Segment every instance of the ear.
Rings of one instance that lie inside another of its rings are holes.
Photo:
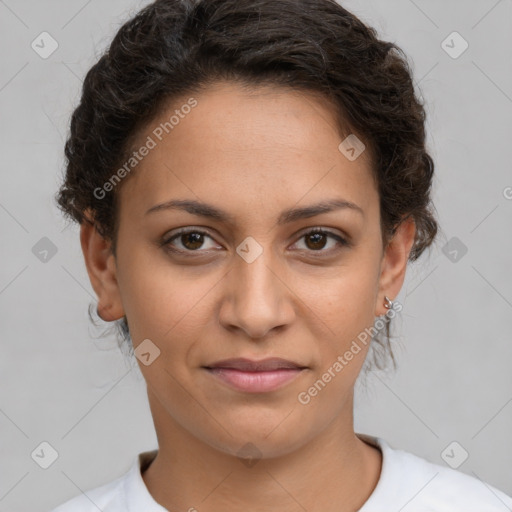
[[[97,230],[91,213],[88,209],[85,213],[87,219],[82,222],[80,230],[80,240],[87,270],[91,284],[98,297],[98,313],[101,318],[106,321],[114,321],[124,316],[124,311],[116,277],[116,265],[115,258],[111,251],[111,243],[104,239]]]
[[[379,316],[383,315],[388,311],[384,306],[385,298],[383,297],[388,296],[392,301],[398,295],[402,287],[404,281],[409,255],[414,242],[416,228],[413,218],[408,218],[401,223],[385,249],[381,264],[381,269],[375,316]]]

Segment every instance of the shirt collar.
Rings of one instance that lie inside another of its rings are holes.
[[[132,512],[169,512],[163,507],[157,503],[149,492],[141,475],[157,455],[158,449],[153,450],[144,452],[137,455],[129,472],[128,477],[124,482],[124,493],[127,502],[125,505],[127,511]]]

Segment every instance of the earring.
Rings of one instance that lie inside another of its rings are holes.
[[[393,301],[392,301],[386,296],[385,295],[385,300],[384,307],[387,309],[392,309],[393,305]]]

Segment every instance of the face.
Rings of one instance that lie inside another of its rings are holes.
[[[180,430],[217,449],[234,454],[250,440],[265,457],[287,453],[319,435],[332,421],[351,428],[352,390],[369,346],[359,343],[361,349],[349,359],[344,356],[362,331],[374,325],[375,316],[384,315],[383,296],[396,297],[402,284],[407,258],[413,239],[413,225],[399,230],[385,252],[382,247],[378,195],[365,151],[353,162],[338,149],[341,139],[329,104],[310,94],[267,87],[249,91],[228,83],[219,83],[196,95],[194,108],[181,108],[189,98],[174,103],[140,135],[137,148],[147,143],[149,137],[156,143],[120,188],[120,223],[117,242],[117,260],[101,247],[98,236],[83,229],[82,242],[91,280],[98,294],[103,319],[115,320],[126,314],[135,349],[142,343],[149,365],[139,362],[158,425]],[[227,362],[212,370],[219,361],[237,358],[258,361],[276,357],[295,364],[295,368],[265,367],[265,372]],[[177,110],[181,112],[168,134],[160,126]],[[171,201],[189,201],[172,207],[159,206]],[[312,390],[319,378],[324,384]]]

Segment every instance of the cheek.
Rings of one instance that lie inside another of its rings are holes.
[[[322,283],[321,290],[316,291],[310,295],[311,303],[315,305],[315,309],[321,317],[331,329],[332,334],[345,338],[352,335],[357,335],[357,330],[372,324],[374,320],[375,302],[378,283],[378,264],[374,261],[366,260],[358,255],[353,262],[341,268],[336,277]]]
[[[216,281],[213,276],[193,277],[186,277],[179,267],[165,262],[165,258],[148,255],[148,251],[138,253],[134,251],[125,255],[118,265],[118,283],[125,313],[130,323],[130,331],[135,345],[144,338],[159,340],[164,343],[180,334],[186,336],[186,332],[194,328],[200,318],[210,318],[204,313],[205,298]]]
[[[119,243],[118,282],[125,312],[130,324],[130,331],[135,345],[147,338],[161,341],[161,346],[174,346],[177,338],[180,346],[187,346],[186,340],[195,338],[212,318],[212,301],[219,291],[223,272],[190,267],[185,270],[168,260],[163,249],[149,248],[142,242],[130,244],[131,249]],[[340,266],[328,268],[325,272],[312,268],[309,272],[289,270],[284,277],[304,304],[297,306],[303,318],[297,320],[304,325],[310,323],[311,335],[331,338],[331,344],[338,352],[365,328],[373,324],[374,303],[378,276],[378,262],[375,257],[376,250],[367,239],[361,242],[356,250],[352,249]],[[317,323],[316,327],[310,322]]]
[[[316,298],[315,310],[328,327],[327,337],[321,336],[325,342],[318,346],[320,363],[316,378],[329,383],[321,393],[323,397],[317,401],[318,405],[342,395],[352,386],[360,371],[368,351],[371,340],[371,329],[375,322],[374,312],[379,268],[375,258],[365,258],[361,256],[354,259],[353,263],[341,269],[338,278],[326,282],[322,295]],[[330,370],[330,374],[324,374]]]
[[[137,250],[130,251],[120,247],[118,263],[117,279],[124,310],[130,325],[130,332],[135,345],[144,338],[159,338],[168,330],[185,314],[187,305],[179,279],[179,275],[172,271],[170,266],[155,265],[155,258],[149,258],[149,251]]]

